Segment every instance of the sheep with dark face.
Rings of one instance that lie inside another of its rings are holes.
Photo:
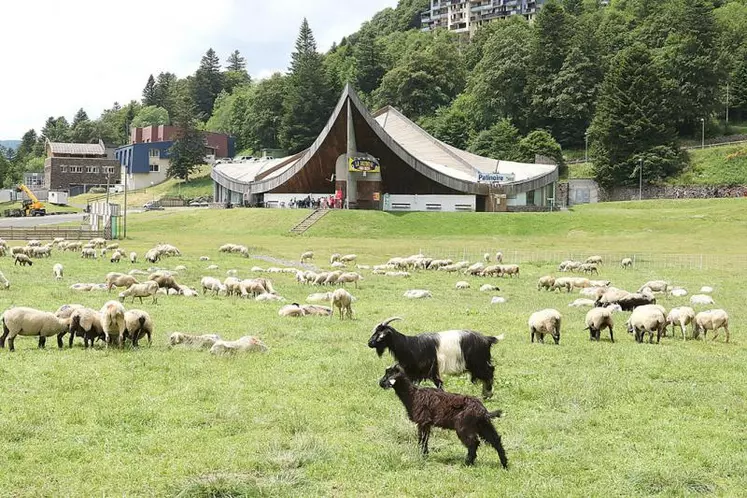
[[[502,340],[504,336],[486,336],[474,331],[466,330],[454,330],[410,336],[403,335],[391,326],[391,322],[402,319],[394,316],[375,326],[371,337],[368,342],[368,347],[376,349],[377,355],[382,356],[387,348],[412,381],[419,382],[428,379],[432,380],[439,390],[443,387],[442,375],[459,375],[469,371],[472,382],[483,381],[483,396],[488,399],[492,394],[494,371],[491,359],[491,346]]]
[[[450,393],[431,388],[421,388],[414,385],[403,368],[399,364],[387,369],[379,384],[383,389],[393,389],[406,409],[408,416],[418,427],[420,449],[424,455],[428,455],[428,445],[431,427],[455,430],[460,440],[468,449],[465,465],[473,465],[481,438],[496,450],[503,468],[507,468],[508,462],[500,437],[490,419],[501,416],[501,411],[489,412],[480,400],[474,397]]]

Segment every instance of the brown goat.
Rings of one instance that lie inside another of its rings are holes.
[[[473,465],[475,460],[480,437],[497,451],[502,467],[507,468],[508,464],[506,455],[499,435],[490,419],[501,416],[501,411],[489,412],[480,400],[474,397],[444,392],[437,389],[416,387],[398,364],[386,369],[385,375],[380,379],[379,386],[385,389],[393,388],[406,409],[410,420],[418,424],[419,444],[423,455],[427,455],[430,431],[433,426],[448,429],[455,430],[460,440],[468,449],[465,465]]]

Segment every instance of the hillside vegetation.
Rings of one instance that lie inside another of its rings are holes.
[[[667,183],[675,185],[747,185],[747,144],[693,150],[689,151],[691,159],[690,164],[681,174],[668,180]]]

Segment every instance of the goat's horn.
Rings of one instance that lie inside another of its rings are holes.
[[[403,320],[403,318],[399,317],[392,317],[386,320],[381,323],[382,326],[388,326],[391,322],[399,320]]]

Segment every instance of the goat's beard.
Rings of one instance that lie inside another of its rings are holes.
[[[386,350],[386,346],[377,345],[376,347],[376,351],[379,357],[382,357]]]

